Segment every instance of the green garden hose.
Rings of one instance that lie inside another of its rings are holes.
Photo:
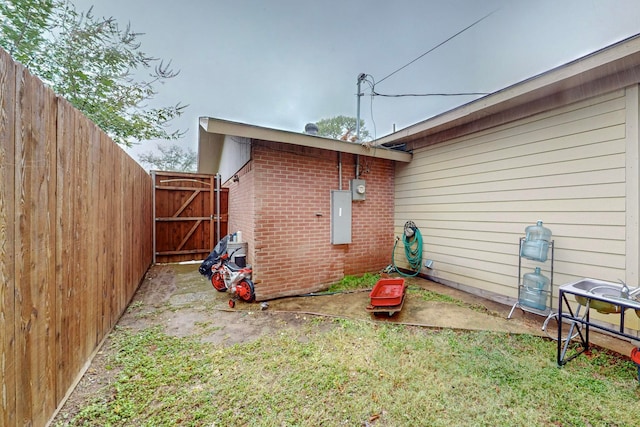
[[[395,261],[395,251],[399,238],[395,241],[392,253],[392,264],[396,271],[401,275],[407,277],[413,277],[418,275],[421,269],[422,257],[422,251],[423,241],[420,230],[415,225],[412,221],[408,221],[405,225],[404,229],[405,231],[402,237],[404,248],[406,258],[410,266],[415,272],[411,274],[404,273],[397,268]]]

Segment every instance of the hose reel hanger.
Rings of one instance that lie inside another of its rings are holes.
[[[413,221],[407,221],[404,226],[404,234],[406,239],[410,239],[414,237],[418,228]]]

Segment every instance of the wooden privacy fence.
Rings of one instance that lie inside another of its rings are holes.
[[[152,185],[150,176],[100,130],[67,102],[59,98],[0,48],[0,309],[0,426],[45,425],[86,367],[93,353],[120,317],[152,261]]]

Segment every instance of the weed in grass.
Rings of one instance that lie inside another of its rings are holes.
[[[196,336],[200,338],[213,333],[224,329],[224,326],[218,326],[214,325],[209,320],[205,322],[194,322],[194,326],[198,327],[198,331],[194,337]]]
[[[409,287],[407,291],[409,293],[417,296],[424,301],[441,302],[453,304],[461,307],[465,307],[481,313],[494,314],[481,304],[471,304],[450,296],[419,287]]]
[[[450,296],[442,294],[426,289],[419,287],[409,287],[407,291],[408,293],[419,296],[423,301],[443,302],[455,304],[460,305],[464,304],[464,302]]]
[[[137,308],[139,308],[143,306],[143,302],[140,300],[136,301],[135,301],[130,304],[127,309],[129,312]]]
[[[341,292],[359,290],[368,289],[372,288],[375,284],[381,277],[377,274],[366,273],[361,276],[346,276],[340,281],[330,286],[327,292]]]
[[[209,326],[213,322],[209,321],[196,321],[195,323],[194,321],[194,326],[200,327],[201,328],[205,328]]]
[[[328,321],[327,320],[325,317],[319,316],[312,316],[309,321],[309,325],[314,326],[324,324]]]

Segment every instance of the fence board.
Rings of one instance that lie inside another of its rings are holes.
[[[0,260],[0,426],[45,425],[87,367],[91,356],[126,308],[152,260],[152,185],[150,176],[130,157],[82,114],[60,98],[0,49]]]
[[[98,306],[97,311],[99,324],[98,329],[100,336],[105,336],[110,330],[112,326],[111,319],[111,314],[109,308],[109,277],[107,270],[109,263],[109,232],[107,225],[108,212],[111,207],[109,204],[111,191],[110,192],[111,174],[102,172],[99,176],[98,191],[97,189],[98,200],[95,206],[98,215],[97,222],[100,226],[99,230],[96,234],[96,242],[98,246],[98,258],[96,262],[96,271],[94,277],[98,285],[99,291],[97,301]],[[104,134],[99,132],[98,156],[101,163],[110,158],[108,148],[114,143]],[[110,164],[104,164],[102,170],[110,170]]]
[[[76,177],[73,158],[75,151],[76,138],[74,133],[76,116],[72,106],[68,102],[60,101],[58,105],[58,126],[57,169],[57,184],[56,233],[57,237],[56,248],[56,281],[58,285],[57,298],[57,331],[66,331],[57,335],[57,351],[58,355],[56,396],[58,401],[63,397],[73,381],[74,371],[80,364],[73,349],[73,337],[77,336],[77,323],[73,317],[75,313],[69,310],[70,307],[78,307],[81,302],[77,300],[77,292],[73,285],[74,267],[73,259],[74,235],[73,227],[75,223],[73,205],[75,190],[73,183]]]
[[[0,365],[0,425],[9,426],[16,424],[15,415],[16,370],[15,363],[16,356],[15,341],[15,300],[14,227],[15,213],[14,206],[15,144],[15,65],[7,53],[0,49],[0,208],[0,360],[4,361]]]
[[[89,245],[87,253],[88,261],[86,265],[86,280],[90,287],[90,295],[88,305],[91,309],[89,316],[91,320],[91,331],[90,351],[87,357],[90,357],[91,353],[100,343],[103,335],[101,325],[102,321],[101,317],[100,300],[99,296],[101,292],[101,284],[98,279],[99,275],[98,272],[102,269],[99,254],[101,233],[97,232],[100,228],[98,207],[101,196],[99,191],[100,189],[100,130],[95,124],[90,123],[90,145],[88,148],[88,184],[87,188],[88,212],[87,218],[89,231],[86,235],[92,235],[92,238],[88,240]]]
[[[16,389],[16,421],[40,425],[46,422],[48,416],[56,407],[55,394],[51,392],[55,383],[55,337],[53,330],[55,299],[54,217],[48,214],[55,211],[55,129],[51,135],[52,126],[56,122],[55,95],[24,69],[20,74],[16,90],[19,100],[16,104],[17,131],[16,136],[16,203],[15,207],[16,223],[15,239],[16,245],[16,338],[17,354],[16,367],[21,376]],[[22,375],[30,379],[28,383],[22,381]]]

